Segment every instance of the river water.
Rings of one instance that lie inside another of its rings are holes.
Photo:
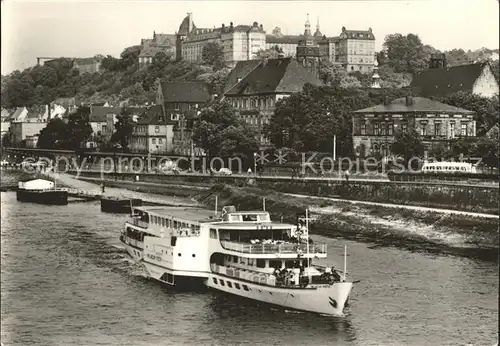
[[[1,337],[4,345],[240,345],[464,345],[493,345],[498,339],[498,264],[471,258],[417,253],[390,247],[372,248],[367,244],[314,236],[314,242],[327,242],[331,261],[341,264],[344,243],[348,246],[348,269],[353,279],[362,281],[355,285],[345,318],[325,317],[307,313],[288,312],[211,291],[201,292],[177,292],[145,277],[140,266],[131,262],[119,246],[118,235],[127,216],[101,213],[98,202],[71,203],[67,206],[46,206],[17,202],[14,192],[1,192]]]

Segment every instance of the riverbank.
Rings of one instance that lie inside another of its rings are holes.
[[[458,215],[401,208],[389,208],[377,205],[354,205],[350,202],[321,200],[313,197],[297,197],[281,193],[265,191],[258,188],[241,188],[218,184],[211,189],[200,193],[197,197],[198,201],[213,209],[216,195],[219,205],[235,205],[237,209],[262,209],[262,199],[266,198],[265,204],[273,219],[296,223],[296,214],[301,213],[308,207],[318,218],[311,226],[311,234],[318,234],[326,236],[373,243],[377,246],[396,246],[410,250],[437,253],[445,253],[478,257],[489,259],[496,259],[498,252],[498,219],[494,218],[472,217],[468,215]]]

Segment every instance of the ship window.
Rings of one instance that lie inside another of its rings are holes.
[[[166,222],[165,218],[160,219],[162,220],[162,226],[165,227],[166,226]]]
[[[225,286],[225,284],[224,280],[220,280],[220,284],[223,286]]]
[[[232,283],[229,281],[227,281],[227,286],[230,288],[232,288]]]
[[[234,284],[236,289],[240,289],[240,287],[239,283],[236,283]]]
[[[213,278],[213,281],[216,285],[218,283],[217,278]]]
[[[171,238],[171,246],[176,246],[176,243],[177,237],[173,236]]]
[[[253,266],[254,264],[254,259],[252,258],[248,258],[248,265]]]
[[[263,259],[257,259],[256,262],[256,266],[259,268],[265,268],[265,260]]]
[[[247,285],[243,285],[243,289],[246,291],[249,291],[250,290]]]
[[[210,229],[210,238],[217,239],[217,233],[216,229]]]

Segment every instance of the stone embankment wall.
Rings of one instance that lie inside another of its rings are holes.
[[[499,196],[499,187],[486,186],[434,184],[430,183],[411,183],[372,181],[338,181],[266,178],[256,178],[211,176],[139,174],[139,181],[144,182],[208,187],[218,184],[227,184],[233,186],[254,186],[263,190],[290,193],[364,201],[443,208],[494,214],[498,214]],[[105,179],[114,179],[128,181],[134,181],[136,174],[128,173],[123,173],[118,175],[110,174],[103,175]],[[79,175],[97,178],[101,177],[101,172],[83,172]]]

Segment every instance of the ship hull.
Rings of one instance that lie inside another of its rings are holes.
[[[258,301],[286,309],[310,312],[321,314],[337,316],[344,316],[343,311],[352,287],[352,283],[348,282],[339,282],[332,285],[327,285],[315,288],[289,288],[275,287],[239,280],[216,274],[211,274],[208,280],[206,281],[206,285],[212,289]],[[231,283],[231,288],[227,283]],[[220,284],[223,280],[224,285]]]
[[[206,284],[208,273],[200,272],[189,272],[171,269],[149,262],[143,260],[143,263],[150,277],[162,283],[179,289],[192,291],[195,290],[206,290]]]
[[[135,241],[129,239],[123,235],[120,235],[120,240],[129,255],[131,256],[133,260],[137,261],[141,261],[143,258],[143,243]]]
[[[100,203],[102,212],[111,213],[131,213],[131,205],[136,206],[142,206],[142,199],[125,199],[105,198],[101,198]]]
[[[53,205],[68,205],[68,192],[60,190],[49,190],[44,191],[30,190],[18,189],[16,193],[17,195],[17,200],[23,202],[27,202],[40,204]]]

